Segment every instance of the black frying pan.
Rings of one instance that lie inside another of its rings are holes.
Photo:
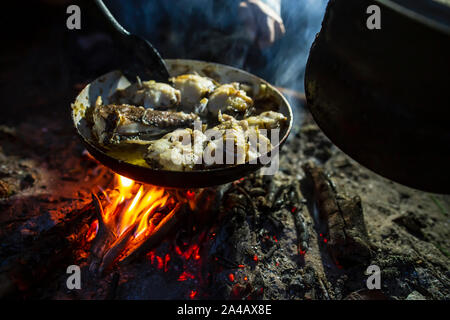
[[[86,120],[86,110],[94,106],[96,98],[100,95],[104,103],[107,104],[112,93],[119,88],[124,88],[131,83],[118,71],[113,71],[97,79],[85,87],[76,98],[72,106],[72,117],[78,134],[88,150],[97,160],[117,173],[140,182],[164,187],[177,188],[198,188],[224,184],[238,179],[262,167],[261,163],[255,164],[244,163],[229,167],[183,172],[154,169],[143,165],[134,164],[112,156],[106,153],[96,142],[91,133],[91,129]],[[288,118],[287,124],[280,129],[280,143],[274,146],[271,152],[273,157],[287,138],[292,126],[292,111],[288,102],[278,90],[263,80],[249,73],[229,66],[193,60],[165,60],[170,76],[175,76],[186,73],[196,72],[201,75],[210,77],[221,83],[239,82],[247,84],[253,87],[256,93],[261,84],[266,84],[279,107],[276,111],[281,113]]]

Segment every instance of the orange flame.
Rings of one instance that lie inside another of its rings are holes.
[[[115,178],[117,186],[114,191],[116,191],[110,198],[111,203],[103,209],[104,213],[103,219],[106,224],[114,223],[117,237],[119,237],[133,225],[137,228],[134,232],[134,237],[137,238],[150,227],[149,222],[154,213],[159,209],[163,208],[169,200],[169,196],[163,188],[149,185],[141,185],[128,178],[116,174]],[[137,194],[135,192],[137,188]]]
[[[115,174],[114,181],[114,190],[109,190],[105,193],[106,203],[103,207],[102,214],[102,220],[107,229],[114,233],[116,240],[113,245],[117,244],[126,236],[131,235],[126,244],[119,260],[122,260],[136,249],[150,236],[152,232],[164,216],[161,212],[167,204],[174,204],[174,199],[170,196],[166,190],[160,187],[149,185],[144,185],[122,176]],[[175,205],[172,211],[178,209]],[[89,238],[94,237],[90,233]]]

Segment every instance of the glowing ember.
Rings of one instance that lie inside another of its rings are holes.
[[[188,272],[184,271],[183,272],[180,276],[179,275],[178,281],[186,281],[188,279],[194,279],[195,277],[195,276]]]
[[[87,233],[86,237],[86,241],[88,242],[92,241],[95,237],[98,231],[98,220],[95,220],[91,225]]]
[[[147,255],[147,256],[151,262],[153,264],[155,260],[155,255],[154,251],[150,251]]]
[[[170,255],[168,254],[166,254],[164,260],[164,272],[168,272],[168,270],[170,259]]]
[[[190,190],[189,189],[186,193],[187,198],[190,199],[194,199],[195,195],[195,192]]]

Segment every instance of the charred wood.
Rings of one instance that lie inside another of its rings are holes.
[[[343,194],[338,193],[335,187],[322,169],[311,162],[307,162],[303,167],[308,181],[312,187],[314,200],[318,209],[320,220],[326,224],[328,237],[327,246],[329,252],[336,265],[344,267],[348,267],[367,262],[371,256],[371,252],[368,235],[364,222],[361,200],[358,196],[351,198]]]
[[[305,254],[308,249],[309,238],[309,233],[304,217],[303,218],[304,201],[301,197],[300,187],[298,183],[292,185],[290,193],[290,198],[292,202],[293,200],[291,211],[293,215],[297,236],[297,242],[298,250],[301,255]]]

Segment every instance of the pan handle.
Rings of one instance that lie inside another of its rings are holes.
[[[94,0],[96,5],[101,12],[102,18],[109,30],[111,35],[114,39],[116,50],[116,63],[125,75],[130,79],[135,79],[137,75],[144,80],[154,80],[167,83],[170,75],[164,62],[160,54],[150,42],[136,35],[131,34],[124,28],[120,24],[111,13],[102,0]]]
[[[101,12],[103,17],[107,20],[107,24],[112,30],[115,34],[119,34],[122,36],[129,36],[130,34],[126,29],[125,30],[114,17],[106,6],[102,0],[94,0],[94,1]]]

